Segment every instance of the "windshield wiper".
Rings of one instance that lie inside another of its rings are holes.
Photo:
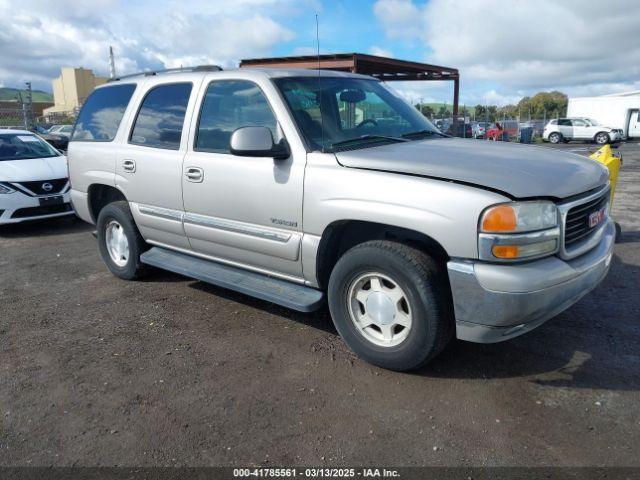
[[[401,136],[405,139],[423,136],[427,136],[438,135],[445,137],[447,137],[447,135],[435,130],[425,129],[426,130],[422,130],[411,132],[406,133]]]
[[[331,148],[334,148],[338,146],[343,146],[355,143],[358,143],[362,141],[382,139],[383,140],[387,140],[395,142],[406,142],[410,140],[400,137],[388,136],[382,135],[368,134],[362,136],[348,139],[341,141],[335,142],[331,144]]]

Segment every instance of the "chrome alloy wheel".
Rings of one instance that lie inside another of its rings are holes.
[[[350,285],[348,291],[348,305],[350,318],[358,331],[365,339],[379,346],[386,347],[393,347],[398,345],[406,339],[411,329],[412,323],[412,315],[407,296],[401,287],[393,280],[387,276],[376,272],[368,272],[357,277]]]
[[[116,220],[110,220],[105,227],[105,242],[107,250],[112,261],[119,267],[123,267],[126,265],[129,258],[129,243],[122,226]]]

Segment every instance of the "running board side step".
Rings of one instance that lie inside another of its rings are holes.
[[[324,301],[324,295],[321,291],[305,286],[262,274],[158,247],[154,247],[141,255],[141,262],[146,264],[251,296],[302,312],[311,312],[320,308]]]

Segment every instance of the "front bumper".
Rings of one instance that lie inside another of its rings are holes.
[[[59,217],[75,214],[70,202],[70,196],[69,192],[62,194],[63,200],[62,204],[49,207],[45,207],[41,206],[39,197],[30,196],[20,191],[16,191],[12,193],[0,195],[0,225],[17,223],[25,221]]]
[[[597,286],[607,274],[610,266],[615,238],[615,225],[609,218],[600,243],[587,253],[569,261],[564,261],[557,257],[550,257],[528,263],[513,265],[493,264],[464,260],[452,260],[447,263],[453,298],[456,323],[456,335],[459,339],[482,343],[493,343],[503,341],[530,331],[568,308]]]

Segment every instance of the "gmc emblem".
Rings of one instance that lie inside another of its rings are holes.
[[[593,228],[597,226],[605,217],[606,213],[606,207],[603,207],[598,210],[594,212],[589,215],[589,228]]]

